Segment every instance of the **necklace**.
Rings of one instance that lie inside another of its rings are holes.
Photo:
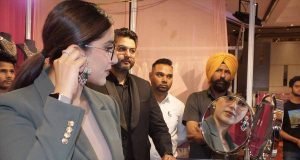
[[[26,43],[24,43],[24,51],[27,57],[30,57],[36,54],[38,52],[32,52],[28,47]]]

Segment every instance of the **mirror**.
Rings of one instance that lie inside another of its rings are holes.
[[[267,95],[263,97],[261,103],[257,107],[253,121],[253,126],[251,130],[252,134],[249,140],[249,145],[250,155],[252,159],[266,159],[272,159],[276,156],[279,139],[279,131],[280,131],[283,119],[283,102],[281,102],[271,95]],[[282,103],[282,107],[276,107],[281,105]]]
[[[220,97],[212,102],[208,107],[208,109],[204,115],[201,124],[202,133],[206,142],[211,149],[218,153],[227,155],[236,153],[246,144],[250,134],[252,123],[252,117],[253,113],[250,107],[243,98],[233,95],[229,95],[231,96],[226,96]]]

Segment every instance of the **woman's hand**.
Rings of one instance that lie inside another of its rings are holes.
[[[54,93],[59,93],[71,99],[72,100],[77,91],[79,86],[80,86],[78,82],[78,76],[80,71],[83,70],[83,66],[87,64],[87,59],[83,50],[77,45],[70,45],[68,48],[62,51],[62,56],[54,61],[53,63],[55,75],[55,88]]]

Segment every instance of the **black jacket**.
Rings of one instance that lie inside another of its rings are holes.
[[[128,74],[128,81],[132,106],[130,129],[128,129],[125,119],[124,112],[122,106],[122,102],[115,86],[115,83],[108,79],[105,86],[89,86],[92,88],[105,94],[109,94],[111,96],[116,99],[119,104],[120,108],[120,116],[122,132],[123,150],[125,153],[127,148],[124,148],[124,144],[128,144],[128,140],[131,140],[132,151],[135,160],[150,160],[150,144],[149,140],[148,135],[152,138],[156,148],[158,152],[161,156],[172,153],[172,148],[171,137],[168,131],[168,128],[163,118],[163,116],[158,104],[151,90],[149,82],[134,75]],[[130,137],[127,137],[129,132]]]

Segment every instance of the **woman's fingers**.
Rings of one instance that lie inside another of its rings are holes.
[[[54,61],[55,77],[55,90],[58,92],[62,93],[72,99],[72,96],[76,91],[78,87],[78,79],[79,73],[82,67],[83,66],[87,64],[87,57],[86,57],[84,52],[79,46],[75,45],[70,45],[69,47],[62,51],[62,56]]]

